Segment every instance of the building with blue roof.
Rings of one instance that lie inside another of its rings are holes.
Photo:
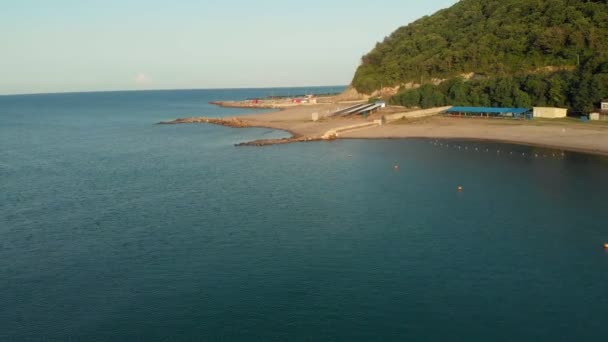
[[[519,119],[531,119],[533,116],[533,110],[530,108],[511,108],[489,107],[473,107],[455,106],[445,111],[444,114],[454,116],[477,117],[512,118]]]

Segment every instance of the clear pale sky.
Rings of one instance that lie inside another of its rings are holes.
[[[0,0],[0,94],[79,91],[150,89],[258,87],[332,85],[349,84],[362,55],[397,28],[418,18],[454,4],[457,0],[389,0],[379,1],[335,0],[284,1],[272,0],[243,1],[185,0]]]

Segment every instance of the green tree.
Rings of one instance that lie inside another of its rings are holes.
[[[595,103],[604,92],[603,78],[593,76],[607,72],[608,66],[608,2],[604,0],[460,0],[451,7],[399,28],[363,57],[352,82],[357,90],[369,94],[383,86],[393,86],[410,83],[422,83],[432,78],[448,80],[431,91],[422,90],[418,93],[409,93],[404,99],[401,92],[393,102],[415,103],[425,106],[441,103],[511,105],[531,103],[537,105],[568,106],[573,109],[589,107],[588,102]],[[460,81],[456,79],[467,73],[484,74],[485,80]]]
[[[448,89],[447,94],[447,100],[452,104],[458,105],[462,105],[468,103],[467,94],[467,87],[463,79],[459,77],[449,80],[447,86]]]

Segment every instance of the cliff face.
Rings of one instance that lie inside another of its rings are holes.
[[[349,86],[345,91],[338,95],[332,100],[337,101],[360,101],[367,100],[371,97],[370,96],[359,92],[353,86]]]
[[[574,99],[569,99],[566,91],[577,91],[576,83],[581,83],[585,73],[606,73],[604,64],[608,61],[608,1],[558,0],[462,0],[453,6],[398,29],[362,58],[362,62],[355,75],[351,85],[360,92],[370,94],[382,87],[400,87],[404,89],[429,84],[439,88],[441,83],[459,78],[469,82],[483,82],[500,79],[524,78],[530,75],[560,74],[559,81],[561,90],[554,84],[553,93],[541,99],[535,94],[531,95],[530,101],[550,102],[554,104],[573,105]],[[527,80],[517,79],[515,87],[525,93],[530,91],[524,87]],[[496,85],[486,84],[484,92],[492,99],[491,91]],[[479,76],[471,79],[461,76],[471,74]],[[603,79],[589,80],[589,82],[602,83]],[[526,102],[525,96],[519,94],[520,100]],[[601,93],[589,95],[602,97]]]

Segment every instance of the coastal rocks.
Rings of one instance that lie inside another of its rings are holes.
[[[352,101],[367,100],[371,97],[370,96],[365,94],[359,93],[354,87],[350,86],[345,90],[345,91],[338,95],[333,98],[334,103],[335,102],[346,101]]]
[[[321,140],[322,139],[299,136],[293,136],[295,137],[276,139],[264,139],[241,143],[234,145],[237,146],[253,146],[260,147],[265,146],[285,144],[297,142],[308,142]]]
[[[157,123],[162,125],[181,124],[198,124],[200,123],[217,125],[235,128],[244,128],[257,127],[249,123],[238,118],[218,118],[196,117],[192,117],[188,118],[181,118],[171,121]],[[282,144],[297,142],[307,142],[321,140],[323,139],[313,138],[299,135],[295,135],[289,138],[273,139],[264,139],[236,144],[235,146],[259,146],[257,147]]]
[[[401,87],[402,86],[397,86],[393,87],[384,87],[381,89],[372,93],[372,97],[376,97],[385,98],[391,97],[395,95],[400,91]]]
[[[331,130],[331,131],[326,132],[322,137],[323,140],[327,140],[330,141],[335,140],[338,138],[338,134],[335,130]]]
[[[195,117],[189,118],[180,118],[172,121],[164,122],[158,122],[163,125],[170,124],[189,124],[202,123],[218,125],[229,127],[238,128],[243,128],[252,127],[251,125],[242,120],[238,118],[217,118]]]
[[[252,100],[245,101],[212,101],[208,103],[221,107],[228,108],[246,108],[267,109],[273,109],[279,107],[283,105],[291,105],[291,103],[281,104],[274,101]]]

